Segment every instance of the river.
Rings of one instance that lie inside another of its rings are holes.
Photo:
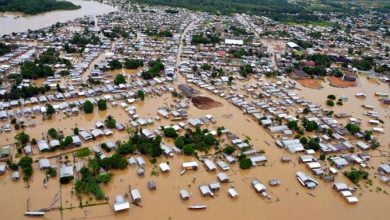
[[[63,22],[88,15],[98,15],[107,13],[111,12],[115,10],[115,8],[111,6],[94,1],[74,0],[67,0],[73,3],[82,7],[76,10],[61,10],[38,14],[38,15],[27,16],[20,13],[0,13],[0,35],[9,34],[13,32],[21,32],[26,31],[29,29],[33,30],[49,26],[58,22]]]

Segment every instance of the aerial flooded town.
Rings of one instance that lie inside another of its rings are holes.
[[[283,0],[192,0],[106,0],[96,1],[74,0],[0,0],[0,219],[238,219],[389,219],[390,195],[390,114],[390,5],[387,1]]]

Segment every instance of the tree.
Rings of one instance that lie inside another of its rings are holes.
[[[118,74],[118,76],[117,74],[114,80],[114,83],[115,85],[124,84],[126,83],[126,79],[125,78],[122,74]]]
[[[289,129],[294,129],[294,130],[298,128],[298,123],[295,119],[294,121],[289,121],[287,125]]]
[[[223,150],[223,152],[229,155],[233,154],[236,149],[234,146],[230,145],[226,146]]]
[[[304,145],[305,149],[311,149],[317,151],[320,149],[319,140],[318,138],[310,138],[307,143],[307,144]]]
[[[367,142],[368,141],[372,139],[373,132],[371,131],[368,130],[364,131],[364,138]]]
[[[118,60],[113,60],[111,61],[110,61],[108,65],[109,65],[111,70],[121,69],[122,67],[122,63]]]
[[[50,104],[46,104],[46,114],[49,116],[53,116],[51,115],[55,114],[55,110],[53,106]]]
[[[330,100],[327,100],[326,103],[327,106],[332,106],[330,107],[334,106],[334,101]]]
[[[28,143],[30,138],[30,136],[24,132],[22,132],[18,133],[15,137],[16,142],[17,140],[17,144],[22,146]]]
[[[331,94],[326,97],[331,100],[336,100],[336,96],[332,94]]]
[[[24,157],[23,157],[19,160],[18,165],[19,166],[22,168],[22,171],[24,175],[24,180],[27,181],[31,178],[33,172],[32,165],[33,161],[31,157],[26,156]]]
[[[318,129],[319,127],[319,125],[314,121],[310,121],[305,118],[304,117],[303,123],[303,127],[304,127],[306,131],[311,132]]]
[[[132,143],[128,142],[122,144],[120,144],[117,149],[116,152],[121,155],[125,155],[130,154],[134,152],[136,150],[134,145]]]
[[[344,127],[352,134],[356,134],[354,133],[360,132],[360,130],[361,130],[359,126],[353,123],[349,123]]]
[[[164,136],[172,138],[176,138],[178,135],[176,132],[174,128],[170,127],[169,128],[165,128],[164,131]]]
[[[97,179],[99,183],[107,184],[111,181],[112,177],[112,174],[110,173],[103,173],[104,174],[100,174],[98,177],[97,175]]]
[[[181,149],[184,147],[185,143],[183,137],[177,137],[175,140],[175,146]]]
[[[380,143],[375,139],[373,139],[370,144],[371,149],[375,150],[376,149],[380,146]]]
[[[241,169],[249,169],[252,165],[252,163],[250,159],[248,158],[247,158],[240,160],[240,161],[239,165]]]
[[[73,130],[74,135],[78,135],[79,133],[79,128],[75,127]]]
[[[345,171],[343,174],[347,177],[355,184],[356,184],[362,179],[367,179],[369,174],[366,171],[362,170],[358,170],[354,168],[351,168],[351,171]]]
[[[306,137],[301,137],[300,139],[300,143],[304,145],[305,145],[309,142],[308,141]]]
[[[70,136],[68,136],[66,137],[60,141],[60,145],[63,147],[70,147],[68,146],[72,145],[73,141],[73,138]]]
[[[137,97],[143,101],[144,101],[145,97],[145,94],[143,90],[138,90],[137,93]]]
[[[102,111],[106,110],[107,109],[107,105],[106,100],[102,99],[99,99],[97,103],[98,107],[99,110]]]
[[[107,128],[115,128],[116,126],[116,121],[111,115],[107,117],[105,121],[105,126],[106,124]]]
[[[86,100],[83,105],[83,109],[86,114],[94,113],[93,112],[94,107],[91,101],[87,100]]]
[[[143,66],[143,62],[142,60],[132,59],[126,59],[124,65],[126,69],[136,69],[142,66]]]
[[[194,148],[192,144],[188,144],[184,146],[183,149],[183,153],[186,155],[193,155],[195,152]]]
[[[18,165],[15,163],[10,163],[9,166],[10,169],[14,171],[17,171],[18,169]]]
[[[54,128],[50,128],[48,131],[48,135],[52,138],[54,139],[58,137],[58,133],[56,129]]]

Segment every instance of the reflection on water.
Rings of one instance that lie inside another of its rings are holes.
[[[10,34],[13,32],[21,32],[26,31],[29,29],[33,30],[49,26],[58,22],[63,22],[74,19],[80,17],[91,15],[98,15],[108,13],[115,10],[113,7],[94,1],[72,0],[67,0],[81,6],[81,8],[76,10],[66,10],[54,11],[31,16],[25,16],[19,13],[0,13],[0,35],[6,34]]]

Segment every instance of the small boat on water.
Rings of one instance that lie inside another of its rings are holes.
[[[205,205],[192,205],[187,207],[189,208],[187,209],[196,210],[206,209],[208,207]]]
[[[45,212],[37,211],[28,211],[23,215],[27,216],[36,217],[40,216],[44,216]]]

